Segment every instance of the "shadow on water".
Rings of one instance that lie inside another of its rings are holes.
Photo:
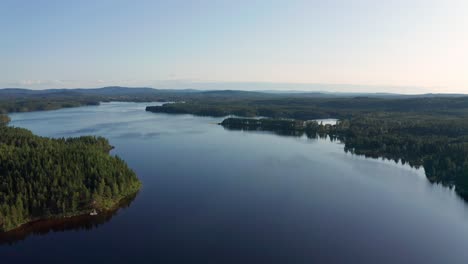
[[[135,194],[122,200],[119,204],[116,209],[101,213],[95,216],[87,215],[83,215],[66,218],[58,218],[54,219],[40,220],[26,224],[17,229],[3,233],[0,233],[0,245],[13,245],[33,235],[46,235],[52,232],[62,232],[74,230],[89,231],[98,227],[110,221],[113,217],[117,215],[120,210],[129,207],[139,193],[135,193]]]

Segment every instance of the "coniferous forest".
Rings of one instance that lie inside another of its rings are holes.
[[[0,116],[0,231],[8,231],[28,222],[45,218],[70,216],[89,213],[93,210],[102,211],[109,210],[116,206],[120,200],[137,192],[141,185],[135,174],[121,158],[108,155],[112,147],[105,138],[88,136],[76,138],[53,139],[37,136],[25,129],[6,126],[9,117]]]

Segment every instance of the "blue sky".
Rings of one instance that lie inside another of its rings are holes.
[[[0,0],[0,87],[56,88],[61,87],[97,87],[109,85],[148,86],[159,88],[202,88],[205,83],[210,87],[236,87],[237,83],[240,89],[281,89],[402,92],[410,93],[427,92],[468,92],[468,0],[405,0],[381,1],[377,0],[279,1],[214,1],[98,0],[92,1]],[[355,86],[339,85],[317,85],[322,84],[352,84]]]

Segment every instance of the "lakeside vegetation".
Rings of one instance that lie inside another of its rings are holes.
[[[404,113],[424,115],[434,118],[461,117],[468,117],[468,97],[439,97],[395,98],[360,97],[340,98],[308,98],[294,97],[291,95],[284,95],[284,96],[272,98],[240,98],[234,97],[230,99],[212,98],[191,99],[184,102],[179,102],[171,104],[165,104],[162,106],[148,106],[146,110],[152,112],[178,114],[191,114],[205,116],[221,117],[231,115],[243,117],[254,117],[259,116],[263,117],[305,120],[331,118],[348,118],[364,114],[373,113]]]
[[[171,100],[177,100],[180,93],[144,88],[108,87],[93,89],[52,89],[40,90],[18,89],[0,89],[0,114],[19,112],[41,111],[90,105],[97,105],[101,102],[117,101],[124,102],[151,102]]]
[[[456,192],[464,198],[468,199],[468,121],[463,118],[452,118],[440,119],[423,116],[398,115],[377,113],[343,120],[335,126],[329,126],[325,130],[319,126],[317,131],[324,130],[327,134],[338,136],[345,144],[345,150],[369,157],[383,157],[397,161],[401,161],[415,167],[423,167],[429,181],[455,187]]]
[[[142,184],[134,173],[121,158],[108,155],[112,147],[105,138],[87,136],[76,138],[69,138],[53,139],[37,136],[28,130],[20,128],[8,127],[4,121],[0,126],[0,231],[8,231],[28,222],[40,219],[59,217],[66,217],[83,214],[89,214],[92,210],[103,211],[111,210],[123,199],[137,192]]]
[[[20,99],[8,101],[6,100],[0,100],[0,113],[6,114],[16,112],[24,112],[39,111],[54,110],[64,108],[78,107],[82,106],[91,105],[98,105],[100,100],[96,99],[79,99],[79,98],[71,100],[63,98],[56,98],[52,99],[51,98],[47,99]]]

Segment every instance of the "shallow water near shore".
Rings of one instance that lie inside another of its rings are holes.
[[[230,131],[218,125],[222,118],[197,117],[190,115],[170,115],[145,112],[145,107],[156,103],[103,103],[99,105],[50,111],[12,114],[12,126],[28,128],[38,135],[54,137],[66,137],[84,135],[97,135],[106,137],[115,148],[112,153],[121,157],[133,168],[143,183],[141,191],[131,204],[90,228],[86,228],[91,222],[85,220],[69,228],[49,227],[30,231],[20,239],[12,239],[0,246],[1,263],[39,262],[88,263],[127,263],[131,262],[152,263],[351,263],[468,263],[468,206],[451,189],[428,182],[423,170],[379,159],[369,159],[343,152],[343,144],[326,139],[275,135],[267,132]]]

